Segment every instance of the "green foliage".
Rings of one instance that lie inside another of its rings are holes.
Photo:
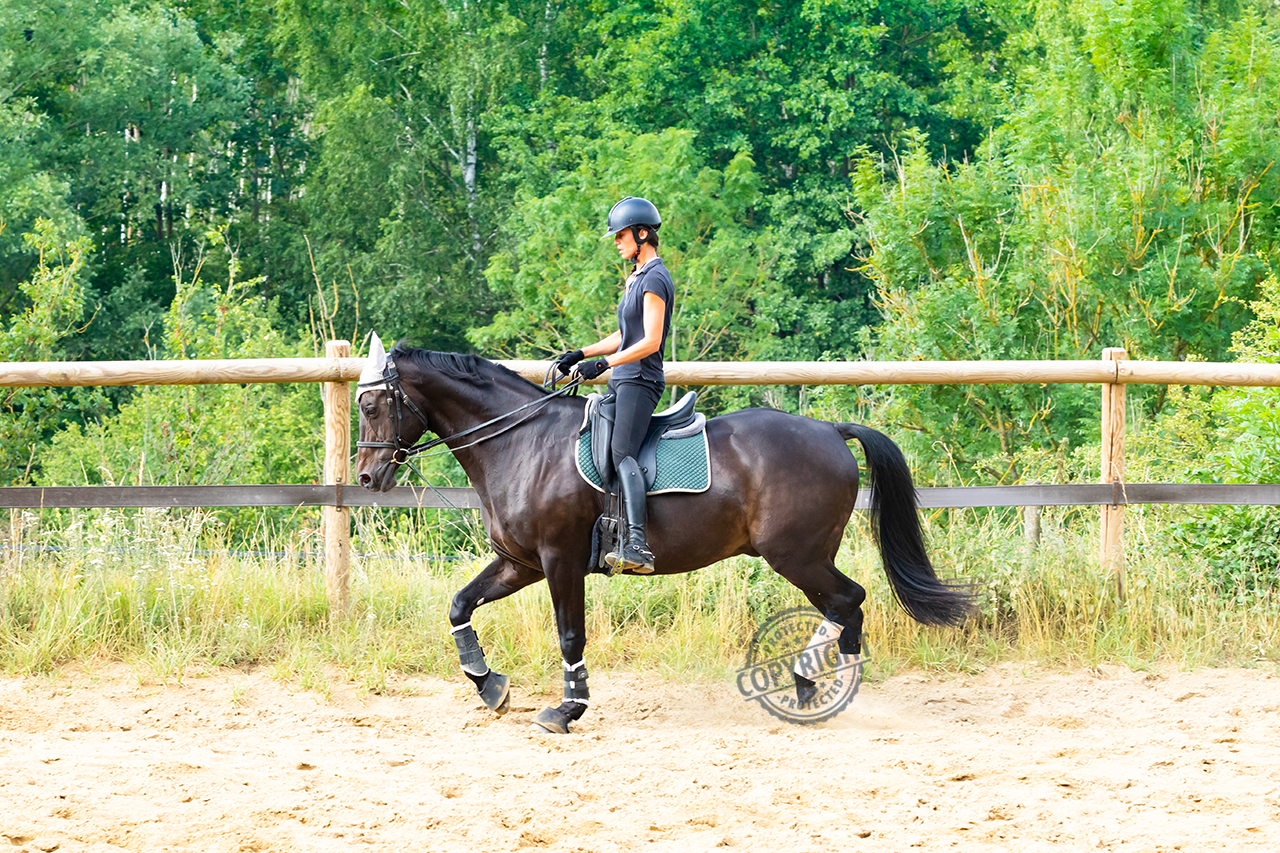
[[[0,337],[0,359],[7,361],[46,360],[59,338],[71,331],[83,313],[83,290],[81,278],[91,247],[90,241],[83,237],[70,239],[61,234],[53,223],[47,220],[37,220],[35,233],[24,234],[24,240],[38,256],[36,275],[30,280],[20,284],[19,289],[29,303],[25,310],[10,319],[9,326]]]
[[[483,278],[498,222],[508,209],[509,189],[501,178],[491,133],[496,114],[507,102],[526,96],[533,71],[528,21],[536,3],[458,2],[334,4],[312,0],[290,0],[280,5],[274,39],[302,76],[317,103],[317,119],[325,130],[304,203],[316,247],[316,267],[322,281],[359,282],[362,315],[389,338],[408,336],[435,349],[463,349],[468,328],[484,321],[492,309]]]
[[[783,359],[858,352],[858,329],[874,319],[867,280],[850,263],[857,236],[845,213],[852,156],[860,145],[880,148],[912,127],[925,127],[958,154],[978,144],[982,128],[967,105],[1000,63],[993,55],[1005,38],[1005,4],[988,2],[808,2],[793,5],[736,0],[649,4],[599,3],[583,31],[575,71],[550,80],[530,108],[505,113],[504,144],[518,171],[520,185],[543,197],[566,175],[572,184],[581,152],[621,129],[650,135],[672,129],[691,131],[698,152],[708,165],[722,169],[742,152],[751,156],[760,191],[744,224],[776,254],[770,273],[782,295],[766,311],[772,329],[759,355]],[[644,182],[626,188],[626,193],[650,196],[664,212],[671,202]],[[525,235],[512,218],[505,229],[509,240],[520,241]]]
[[[1159,424],[1160,433],[1192,436],[1193,447],[1200,452],[1187,465],[1194,480],[1230,483],[1280,483],[1280,388],[1219,388],[1208,401],[1179,394],[1169,418]],[[1211,566],[1211,578],[1219,591],[1247,603],[1261,592],[1280,589],[1280,516],[1273,507],[1214,506],[1174,528],[1174,535],[1186,553],[1204,554]],[[1232,350],[1241,362],[1280,364],[1280,281],[1270,276],[1263,283],[1258,300],[1251,305],[1257,318],[1235,335]]]
[[[87,238],[67,239],[50,221],[37,219],[35,232],[23,236],[38,258],[30,280],[20,283],[19,290],[28,307],[10,317],[6,328],[0,329],[0,361],[51,361],[58,342],[76,328],[84,313],[83,272],[91,246]],[[38,445],[69,417],[79,416],[103,403],[101,396],[85,389],[3,388],[0,392],[0,407],[4,415],[0,420],[0,484],[23,483],[30,477]]]
[[[97,250],[88,293],[99,320],[62,343],[63,354],[73,358],[127,358],[137,354],[147,330],[158,322],[174,293],[168,273],[172,248],[195,246],[211,224],[234,222],[237,240],[257,239],[260,245],[248,265],[251,271],[270,274],[263,288],[293,296],[287,307],[296,316],[306,317],[305,247],[300,235],[289,235],[278,226],[295,227],[296,178],[302,173],[299,112],[295,90],[291,101],[283,74],[261,54],[261,33],[201,31],[195,16],[218,21],[217,10],[235,6],[238,24],[254,20],[242,3],[194,2],[180,5],[128,0],[60,0],[38,3],[16,0],[0,10],[0,186],[0,215],[19,232],[29,230],[36,216],[54,220],[72,232],[71,223],[94,235]],[[26,247],[0,234],[0,311],[14,311],[13,294],[34,261]],[[274,282],[287,271],[297,282],[291,290]]]
[[[664,200],[660,253],[679,285],[668,358],[687,360],[706,358],[751,358],[772,330],[768,314],[756,309],[778,295],[769,275],[776,256],[767,234],[753,233],[744,223],[760,192],[751,157],[740,153],[721,171],[704,165],[691,132],[670,130],[659,134],[621,135],[596,144],[573,173],[547,197],[521,197],[509,227],[515,236],[510,247],[495,256],[487,271],[491,288],[514,305],[472,335],[479,346],[514,355],[538,356],[594,341],[614,331],[619,284],[629,270],[609,241],[600,239],[608,209],[632,188],[642,186]]]
[[[64,233],[74,233],[79,220],[67,203],[69,184],[44,167],[38,156],[50,132],[48,117],[41,113],[37,99],[28,91],[41,68],[27,69],[17,49],[25,37],[23,33],[34,13],[15,4],[6,4],[0,8],[0,222],[8,226],[0,230],[0,310],[6,315],[22,308],[14,300],[20,299],[18,284],[29,276],[36,260],[23,239],[23,235],[34,231],[37,219],[53,220]]]
[[[492,293],[487,270],[525,236],[521,199],[545,197],[582,181],[579,167],[621,137],[687,132],[686,156],[725,176],[750,167],[754,197],[716,228],[737,231],[768,272],[772,295],[753,294],[758,333],[732,329],[729,338],[752,340],[737,349],[774,359],[858,352],[860,328],[875,320],[868,280],[850,264],[858,236],[845,214],[853,152],[860,144],[882,149],[913,127],[925,128],[939,153],[972,151],[999,112],[993,102],[1010,93],[1008,35],[1024,24],[1022,7],[1007,0],[936,0],[780,3],[737,0],[636,4],[628,0],[510,0],[330,3],[325,0],[54,1],[19,0],[0,12],[0,67],[13,83],[0,91],[0,135],[16,144],[0,152],[0,213],[22,231],[36,214],[86,225],[98,245],[90,296],[99,320],[61,344],[69,358],[130,357],[157,330],[173,292],[167,269],[174,248],[190,253],[206,228],[218,225],[243,252],[242,269],[295,327],[326,314],[342,330],[367,325],[438,348],[463,348],[496,313],[517,310],[509,289]],[[0,308],[33,261],[21,245],[0,244]],[[659,186],[628,186],[624,192],[651,194],[664,210],[687,203]]]
[[[1097,358],[1103,346],[1125,346],[1131,358],[1223,360],[1231,332],[1248,322],[1248,306],[1277,249],[1277,229],[1266,211],[1280,202],[1280,175],[1273,166],[1280,152],[1280,31],[1248,15],[1192,40],[1196,15],[1178,2],[1144,4],[1090,3],[1038,6],[1035,32],[1044,58],[1026,60],[1022,96],[1011,104],[1007,123],[994,130],[978,156],[966,162],[934,162],[924,138],[916,135],[892,159],[866,153],[854,174],[855,197],[871,249],[862,267],[875,281],[884,318],[872,345],[878,358]],[[963,480],[974,474],[1015,482],[1025,474],[1021,454],[1075,448],[1096,439],[1096,394],[1081,388],[937,388],[888,390],[875,408],[885,421],[909,428],[917,458],[944,457]],[[1148,413],[1160,409],[1164,394],[1147,388],[1136,395]]]
[[[312,385],[251,384],[247,385],[153,386],[142,388],[113,415],[85,425],[74,424],[54,438],[51,446],[40,454],[42,482],[64,484],[82,483],[133,484],[315,483],[322,468],[322,410],[320,396]],[[189,277],[177,266],[177,293],[165,319],[163,337],[156,354],[167,359],[216,359],[313,355],[311,343],[279,331],[274,307],[253,293],[259,281],[230,278],[224,287],[209,286],[201,278],[202,266],[198,261]],[[238,266],[233,257],[229,265],[233,276]]]

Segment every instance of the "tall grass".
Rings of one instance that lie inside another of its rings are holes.
[[[1024,541],[1017,511],[952,511],[946,525],[934,525],[932,541],[937,563],[954,569],[956,576],[974,581],[983,598],[982,614],[959,631],[919,627],[898,609],[878,605],[868,609],[867,631],[872,641],[871,657],[884,668],[907,666],[965,670],[1008,659],[1077,667],[1119,662],[1134,668],[1171,664],[1186,667],[1267,663],[1280,659],[1280,597],[1273,591],[1224,590],[1212,581],[1207,563],[1169,551],[1161,532],[1172,518],[1199,510],[1161,507],[1129,509],[1129,551],[1122,599],[1113,580],[1099,569],[1097,517],[1087,510],[1060,510],[1036,547]],[[852,575],[882,601],[887,589],[868,553]]]
[[[398,673],[456,674],[457,662],[446,619],[450,596],[486,564],[487,557],[435,558],[440,546],[464,539],[482,551],[474,518],[446,531],[363,510],[357,522],[357,551],[378,552],[355,560],[351,617],[330,620],[318,556],[298,549],[297,536],[263,529],[258,554],[232,547],[213,516],[200,511],[109,511],[14,516],[0,568],[0,670],[12,673],[46,672],[73,661],[124,660],[145,680],[178,681],[205,668],[267,664],[279,677],[325,693],[336,676],[375,693],[392,689]],[[1096,566],[1096,526],[1084,512],[1065,512],[1048,520],[1044,537],[1035,549],[1023,541],[1017,512],[971,511],[939,513],[927,523],[940,571],[971,581],[983,599],[981,614],[963,629],[927,628],[912,622],[894,603],[875,550],[855,519],[837,564],[869,591],[865,627],[870,678],[910,667],[963,672],[1008,659],[1069,666],[1119,662],[1131,666],[1249,664],[1280,659],[1280,601],[1270,593],[1212,592],[1204,567],[1160,551],[1158,533],[1172,509],[1130,512],[1131,555],[1124,602]],[[779,609],[805,603],[802,595],[757,560],[738,557],[689,575],[659,578],[587,578],[588,662],[595,668],[630,668],[678,677],[722,678],[741,664],[756,624]],[[556,691],[560,680],[559,652],[547,588],[542,583],[477,611],[474,621],[494,667],[517,675],[525,685]]]

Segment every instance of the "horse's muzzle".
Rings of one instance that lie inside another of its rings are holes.
[[[396,485],[396,471],[399,466],[390,461],[369,471],[365,470],[357,473],[356,482],[362,487],[379,492],[387,492]]]

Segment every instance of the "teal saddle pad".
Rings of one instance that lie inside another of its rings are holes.
[[[669,493],[698,493],[706,491],[710,485],[709,449],[704,420],[700,418],[700,428],[692,432],[687,428],[675,431],[675,437],[669,438],[665,436],[659,439],[656,450],[656,476],[653,486],[646,492],[651,495]],[[577,468],[583,479],[598,491],[605,491],[592,457],[591,432],[587,431],[578,436],[576,458]]]

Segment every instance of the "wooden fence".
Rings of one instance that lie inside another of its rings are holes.
[[[1280,386],[1280,365],[1128,361],[1124,349],[1107,349],[1102,359],[1093,361],[827,362],[672,362],[666,368],[668,385],[887,384],[1099,384],[1102,389],[1102,483],[1097,485],[1046,485],[920,489],[921,505],[926,508],[1000,506],[1094,505],[1101,506],[1100,561],[1123,594],[1123,514],[1125,505],[1150,503],[1280,505],[1280,485],[1134,484],[1124,483],[1124,387],[1129,384],[1237,386]],[[0,508],[255,506],[316,506],[323,507],[327,590],[335,612],[345,612],[349,601],[350,507],[478,508],[478,499],[473,489],[400,487],[380,495],[351,485],[350,384],[358,378],[365,360],[351,357],[348,341],[330,341],[324,358],[175,361],[0,363],[0,387],[40,387],[278,383],[324,383],[325,445],[324,485],[69,487],[0,487]],[[508,361],[504,364],[532,381],[541,381],[550,363],[543,361]]]

